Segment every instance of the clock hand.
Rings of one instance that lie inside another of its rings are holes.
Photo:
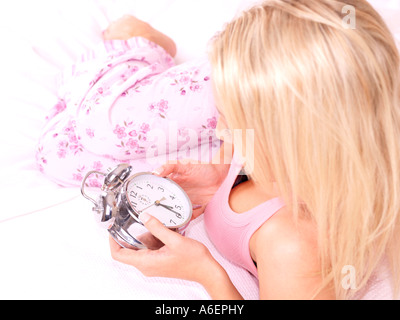
[[[155,205],[157,206],[161,205],[160,202],[166,200],[166,199],[164,196],[162,199],[155,201]]]
[[[159,204],[159,205],[168,209],[172,209],[174,207],[167,205],[163,204]]]
[[[155,205],[157,206],[161,205],[160,202],[166,200],[166,198],[165,197],[161,198],[163,199],[157,200],[152,204],[145,208],[137,212],[141,213],[151,207]]]
[[[154,203],[147,207],[143,209],[138,211],[139,214],[151,207],[155,205],[156,204],[154,201]]]
[[[176,218],[182,219],[182,217],[181,213],[180,213],[176,211],[172,210],[172,206],[165,205],[163,204],[159,204],[159,205],[172,212],[176,214],[175,215],[178,217]]]

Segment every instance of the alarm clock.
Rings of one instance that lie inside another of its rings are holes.
[[[133,173],[133,167],[128,164],[120,164],[108,173],[93,171],[88,172],[82,181],[81,190],[82,195],[94,204],[93,210],[97,218],[101,223],[112,224],[108,230],[112,237],[121,247],[138,250],[143,249],[150,249],[155,250],[161,248],[164,244],[150,233],[139,219],[140,213],[145,212],[155,217],[168,228],[182,234],[190,221],[192,216],[192,204],[187,194],[179,185],[169,178],[160,177],[150,172]],[[104,181],[95,200],[86,193],[86,181],[93,174],[104,176]]]

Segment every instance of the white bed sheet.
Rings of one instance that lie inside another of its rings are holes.
[[[109,253],[107,232],[93,221],[90,203],[81,197],[79,188],[61,188],[49,181],[37,171],[35,163],[35,147],[48,110],[56,103],[57,78],[60,72],[71,64],[86,50],[96,45],[100,40],[100,32],[106,28],[109,22],[127,13],[136,15],[173,38],[178,46],[177,62],[183,62],[203,54],[209,38],[240,10],[251,5],[254,0],[89,0],[15,0],[0,3],[0,38],[2,39],[0,85],[1,100],[0,139],[2,154],[0,158],[0,191],[2,203],[0,214],[0,299],[210,299],[202,287],[195,283],[173,279],[146,278],[133,268],[113,261]],[[246,272],[222,258],[209,241],[204,230],[203,221],[200,216],[189,229],[187,235],[205,243],[214,255],[227,270],[235,284],[246,299],[258,299],[258,289],[256,281]],[[373,0],[400,41],[400,0]]]

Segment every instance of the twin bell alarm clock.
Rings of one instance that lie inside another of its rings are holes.
[[[145,248],[155,250],[161,248],[164,244],[150,233],[139,219],[140,213],[145,212],[155,217],[167,227],[182,234],[192,217],[192,204],[188,196],[180,186],[170,179],[157,176],[149,172],[138,173],[132,174],[133,168],[127,164],[121,164],[108,173],[93,171],[88,172],[82,182],[81,191],[82,195],[94,204],[93,211],[100,222],[111,226],[108,230],[112,237],[121,247],[138,250]],[[86,180],[93,174],[104,176],[104,182],[98,193],[96,200],[86,193]]]

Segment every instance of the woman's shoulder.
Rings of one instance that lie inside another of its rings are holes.
[[[268,252],[279,256],[283,258],[294,259],[295,256],[307,254],[317,254],[318,250],[317,230],[315,225],[310,219],[302,218],[301,217],[296,220],[289,208],[285,207],[280,210],[260,227],[253,236],[253,242],[255,251],[262,252],[264,251],[263,247],[268,247]]]
[[[302,299],[307,299],[312,298],[322,283],[321,270],[319,255],[317,233],[315,225],[311,220],[301,218],[295,220],[291,211],[287,208],[283,208],[260,227],[253,236],[250,243],[251,252],[257,265],[260,282],[260,294],[263,293],[265,298]],[[331,292],[323,292],[323,298],[331,298],[333,297]],[[268,288],[274,288],[272,291],[265,288],[262,282],[269,283]],[[271,291],[274,295],[270,297]]]

